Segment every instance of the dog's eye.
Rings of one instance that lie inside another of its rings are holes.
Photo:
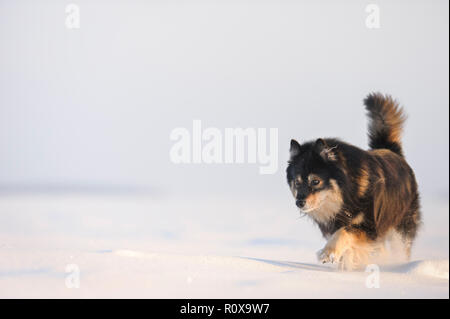
[[[311,185],[314,186],[316,186],[320,184],[320,180],[315,179],[311,181]]]

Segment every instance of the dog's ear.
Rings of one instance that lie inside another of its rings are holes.
[[[320,138],[316,140],[314,147],[315,150],[324,160],[329,161],[336,161],[337,157],[335,151],[336,147],[329,147],[326,142],[326,141]]]
[[[291,159],[296,156],[300,153],[301,146],[296,140],[292,139],[290,143],[290,159]]]

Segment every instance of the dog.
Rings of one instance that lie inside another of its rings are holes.
[[[290,145],[290,157],[286,171],[288,183],[300,212],[310,217],[318,226],[327,242],[324,248],[318,252],[318,260],[323,263],[338,263],[342,268],[350,270],[367,264],[372,256],[384,250],[385,243],[394,237],[400,238],[405,254],[409,260],[411,253],[411,248],[421,222],[420,201],[417,182],[413,171],[406,161],[403,152],[401,136],[406,117],[403,110],[391,96],[378,93],[371,93],[363,101],[369,117],[368,133],[370,149],[366,151],[334,138],[322,138],[301,144],[292,138]]]

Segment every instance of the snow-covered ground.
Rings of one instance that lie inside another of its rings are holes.
[[[367,282],[374,283],[376,273],[363,271],[342,272],[329,265],[321,265],[316,262],[315,252],[325,244],[316,227],[306,218],[299,218],[292,200],[235,200],[224,198],[196,198],[156,197],[141,195],[126,195],[2,194],[0,198],[0,298],[33,297],[77,298],[81,297],[196,298],[406,298],[414,297],[449,298],[449,207],[447,199],[423,198],[424,224],[414,248],[411,262],[380,264],[379,288],[368,288]],[[77,269],[79,272],[79,288],[67,288],[76,284]]]

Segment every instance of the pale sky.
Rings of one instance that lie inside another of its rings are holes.
[[[449,174],[448,1],[376,1],[380,8],[380,29],[368,29],[365,25],[365,1],[267,1],[125,1],[112,4],[102,1],[72,1],[80,6],[80,29],[66,29],[65,1],[7,1],[0,2],[0,184],[4,189],[13,186],[47,185],[148,187],[167,192],[200,194],[223,193],[247,196],[285,196],[288,192],[284,175],[290,139],[304,140],[332,135],[366,149],[366,120],[362,100],[371,91],[390,93],[401,102],[409,116],[405,129],[404,146],[407,159],[415,170],[421,190],[428,194],[448,197]],[[274,175],[259,175],[256,164],[224,165],[175,165],[169,161],[170,133],[176,127],[192,128],[193,119],[200,119],[205,127],[226,128],[279,128],[279,171]]]

